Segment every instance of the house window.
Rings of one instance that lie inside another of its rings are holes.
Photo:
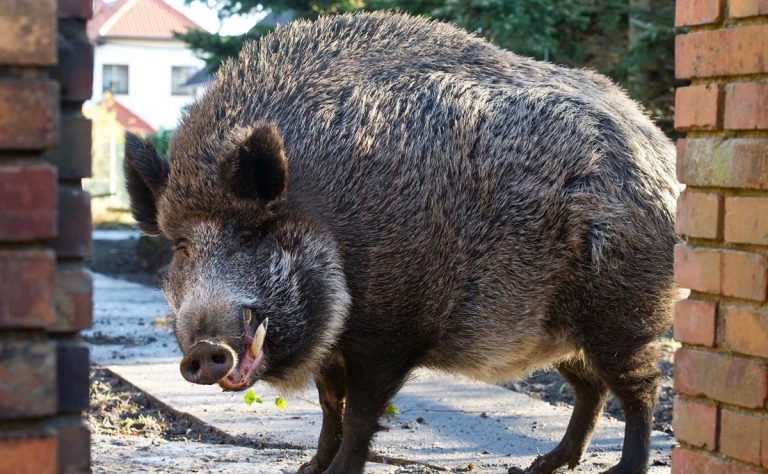
[[[109,65],[105,64],[103,67],[103,90],[108,91],[114,94],[128,94],[128,65]]]
[[[188,66],[172,66],[172,95],[191,95],[192,91],[190,87],[184,87],[188,80],[197,72],[197,68]]]

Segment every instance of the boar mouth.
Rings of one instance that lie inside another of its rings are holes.
[[[244,309],[244,324],[245,332],[242,349],[238,356],[237,361],[227,375],[220,379],[219,384],[225,391],[237,391],[246,389],[253,384],[264,371],[263,363],[264,357],[264,343],[268,326],[268,317],[259,323],[255,323],[252,310]]]

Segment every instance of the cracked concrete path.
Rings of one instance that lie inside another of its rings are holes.
[[[310,457],[321,427],[321,414],[313,385],[299,396],[286,396],[287,406],[279,411],[272,401],[280,394],[264,383],[256,383],[254,390],[264,402],[246,406],[242,393],[224,393],[217,386],[199,386],[184,381],[178,370],[180,353],[163,317],[168,309],[159,290],[94,273],[95,303],[93,328],[85,333],[93,362],[109,369],[177,412],[188,414],[217,429],[235,436],[244,435],[262,441],[271,448],[261,456],[255,455],[248,469],[252,472],[290,472]],[[554,448],[564,432],[571,413],[571,407],[558,407],[500,387],[420,369],[392,401],[399,413],[383,423],[390,428],[378,434],[372,448],[380,454],[437,466],[451,470],[465,469],[471,464],[476,472],[503,473],[509,466],[526,467],[538,455]],[[603,415],[590,448],[576,472],[599,472],[619,461],[624,423]],[[675,441],[666,433],[653,432],[650,473],[669,473],[669,454]],[[367,473],[430,472],[428,468],[391,466],[368,462]],[[194,456],[198,449],[178,442],[182,446],[162,448],[173,450],[180,456]],[[241,467],[214,464],[221,472],[233,472]],[[211,450],[210,459],[216,459],[218,450]]]

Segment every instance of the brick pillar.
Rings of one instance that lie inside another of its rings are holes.
[[[678,78],[692,81],[690,85],[676,90],[675,126],[688,134],[678,144],[677,178],[688,186],[678,201],[677,230],[688,242],[675,248],[675,276],[678,287],[691,289],[690,296],[675,306],[675,337],[683,344],[675,356],[675,387],[679,394],[675,404],[673,428],[681,446],[672,453],[672,473],[768,473],[768,413],[765,406],[768,395],[768,0],[677,0],[676,24],[688,30],[676,38],[675,63]]]
[[[91,325],[91,279],[82,262],[91,252],[89,196],[81,189],[80,179],[90,174],[90,123],[80,113],[82,102],[91,95],[93,52],[85,33],[85,21],[91,16],[91,0],[0,0],[0,147],[0,473],[88,472],[90,467],[89,432],[81,417],[88,403],[88,350],[79,340],[78,331]]]

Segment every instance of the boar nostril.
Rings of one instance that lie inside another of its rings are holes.
[[[180,364],[180,370],[183,377],[190,382],[201,384],[214,384],[227,375],[231,369],[234,363],[233,351],[227,346],[223,344],[205,340],[201,340],[194,344],[190,349]]]
[[[194,377],[200,370],[200,365],[199,361],[195,360],[190,360],[188,364],[186,364],[185,371],[187,375]]]

